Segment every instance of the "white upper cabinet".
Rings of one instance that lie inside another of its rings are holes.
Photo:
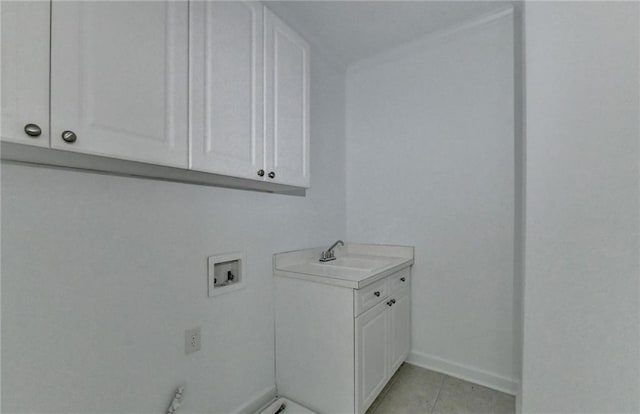
[[[90,2],[86,1],[70,2],[54,0],[52,7],[51,28],[51,144],[53,148],[170,166],[187,168],[188,82],[188,3],[176,1],[123,2],[117,1]]]
[[[190,167],[195,170],[260,180],[264,178],[263,127],[263,6],[258,2],[234,1],[230,2],[193,1],[190,5]]]
[[[3,141],[11,141],[24,144],[49,147],[49,56],[50,24],[50,3],[46,1],[0,1],[1,27],[1,42],[0,46],[2,66],[1,89],[1,125],[0,135]]]
[[[119,173],[123,164],[89,157],[99,156],[137,162],[124,173],[172,178],[181,175],[199,182],[220,182],[228,186],[289,192],[289,186],[309,188],[309,48],[303,39],[257,1],[188,1],[184,0],[116,1],[11,1],[1,1],[2,108],[0,136],[2,140],[65,151],[44,151],[6,144],[1,158]],[[137,163],[175,167],[182,171],[170,171]],[[228,177],[235,177],[266,182],[262,184]]]
[[[190,2],[190,169],[301,187],[309,187],[309,48],[302,38],[258,2],[225,1],[221,2]]]
[[[304,187],[309,187],[309,48],[304,40],[267,9],[265,9],[265,162],[265,169],[269,179],[280,183]]]

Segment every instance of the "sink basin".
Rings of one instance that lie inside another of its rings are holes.
[[[316,265],[327,266],[332,266],[351,269],[355,270],[372,271],[383,267],[387,265],[390,261],[384,259],[372,258],[374,257],[367,258],[353,257],[347,256],[345,257],[336,258],[335,260],[326,262],[317,262]]]

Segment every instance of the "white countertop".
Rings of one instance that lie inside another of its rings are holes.
[[[401,269],[412,265],[414,261],[413,247],[357,244],[348,244],[334,249],[337,260],[321,263],[319,259],[321,252],[328,247],[324,247],[274,254],[274,275],[282,277],[289,277],[355,289],[359,289],[368,285]]]

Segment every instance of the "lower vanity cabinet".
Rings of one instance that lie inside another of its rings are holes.
[[[373,402],[389,380],[408,355],[410,344],[410,291],[407,287],[402,289],[390,292],[388,297],[363,314],[355,318],[356,374],[356,413],[364,413]],[[404,279],[408,279],[408,270]],[[402,275],[406,272],[398,272]]]
[[[349,413],[362,414],[367,410],[408,355],[410,344],[410,266],[408,265],[359,289],[333,285],[334,278],[325,283],[294,277],[276,271],[275,283],[276,299],[276,378],[278,394],[286,396],[319,413]]]

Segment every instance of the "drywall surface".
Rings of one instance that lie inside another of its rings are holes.
[[[514,266],[514,88],[513,14],[508,11],[495,16],[478,20],[438,36],[414,42],[401,50],[359,63],[349,71],[347,79],[347,239],[352,242],[404,244],[415,246],[412,293],[412,348],[409,361],[514,393],[516,388],[516,370],[514,366],[513,282]]]
[[[640,411],[640,349],[639,194],[639,99],[640,5],[636,2],[552,2],[546,3],[530,2],[525,6],[527,159],[526,234],[522,413],[636,413]]]
[[[251,402],[275,395],[274,368],[272,253],[323,245],[344,237],[345,219],[344,152],[344,75],[311,55],[311,151],[312,187],[305,198],[6,164],[2,164],[2,412],[164,413],[177,385],[186,385],[185,400],[180,413],[227,413],[250,409]],[[207,255],[237,251],[246,253],[246,289],[212,298],[207,297]],[[198,326],[202,328],[202,350],[187,356],[184,352],[184,330]]]
[[[526,156],[525,145],[526,131],[524,122],[525,118],[525,70],[524,51],[523,2],[516,2],[514,7],[514,91],[515,149],[515,203],[514,208],[515,217],[514,240],[514,294],[513,298],[514,308],[513,330],[514,342],[513,346],[514,352],[514,364],[515,376],[520,381],[522,374],[523,313],[524,282],[525,228],[525,218],[526,182],[525,178],[526,168]],[[519,381],[516,391],[516,414],[521,412],[521,391],[522,383]]]

